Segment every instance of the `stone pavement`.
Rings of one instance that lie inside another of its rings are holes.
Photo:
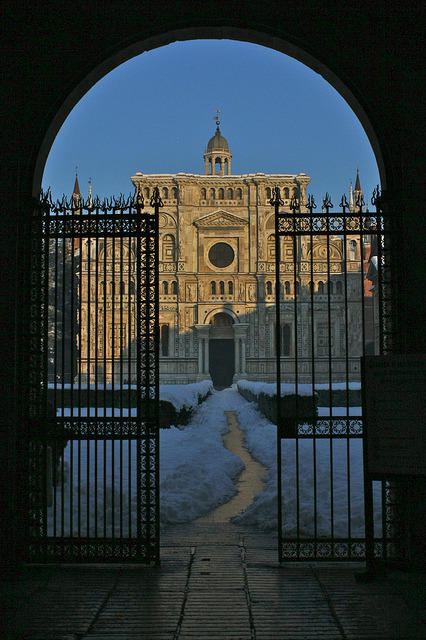
[[[162,567],[128,566],[124,565],[32,567],[24,568],[14,581],[7,582],[2,591],[2,613],[4,621],[0,629],[0,636],[8,640],[317,640],[325,639],[370,640],[419,640],[426,637],[426,628],[420,624],[423,577],[417,573],[393,572],[370,583],[356,583],[355,573],[362,570],[363,564],[345,563],[287,564],[280,567],[277,562],[276,539],[273,535],[227,524],[176,525],[164,531],[162,537]]]

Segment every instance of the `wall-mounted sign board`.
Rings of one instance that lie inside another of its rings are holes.
[[[362,360],[362,378],[364,433],[364,461],[366,473],[378,479],[393,476],[425,476],[425,405],[426,357],[421,355],[403,354],[405,355],[365,356]]]

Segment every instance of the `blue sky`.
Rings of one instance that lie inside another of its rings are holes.
[[[203,154],[209,139],[215,132],[214,111],[220,108],[221,133],[227,138],[232,154],[232,173],[305,173],[312,178],[309,190],[319,204],[327,190],[336,209],[343,193],[349,194],[349,182],[354,184],[358,165],[363,190],[369,201],[373,189],[379,181],[377,164],[366,134],[355,115],[340,95],[319,75],[295,60],[274,50],[252,44],[225,40],[199,40],[174,43],[137,56],[115,69],[93,87],[73,109],[54,141],[43,175],[43,188],[51,187],[54,198],[71,194],[77,165],[81,192],[87,196],[89,179],[92,179],[93,193],[102,197],[133,192],[130,176],[136,173],[204,173]]]

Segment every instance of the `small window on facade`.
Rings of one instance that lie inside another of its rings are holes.
[[[125,290],[126,288],[125,283],[126,282],[122,281],[120,283],[120,294],[125,294],[126,291]]]
[[[174,187],[172,189],[172,199],[176,200],[177,198],[177,189],[178,188]]]
[[[339,280],[336,284],[336,294],[341,295],[343,294],[343,283],[340,281]]]
[[[314,293],[314,284],[311,280],[309,283],[309,293],[312,294]]]
[[[296,296],[299,295],[300,289],[300,285],[298,281],[296,281],[294,285],[294,291]]]
[[[289,188],[287,187],[285,187],[283,191],[283,195],[284,199],[289,199]]]
[[[102,296],[105,296],[105,281],[101,281],[100,284],[100,292]]]
[[[171,286],[171,292],[173,295],[177,295],[178,291],[177,283],[176,281],[172,281]]]
[[[233,283],[234,282],[230,281],[228,283],[228,291],[229,295],[233,295]]]
[[[267,199],[271,199],[271,189],[270,187],[266,187],[265,191],[266,193],[266,197]]]
[[[272,263],[275,259],[275,236],[276,235],[272,234],[268,237],[267,244],[267,260],[271,262],[272,260]]]
[[[173,262],[175,259],[175,240],[173,235],[168,234],[164,236],[162,246],[162,258],[164,262]]]
[[[211,284],[211,293],[212,295],[216,295],[216,282],[212,281]]]
[[[131,280],[129,284],[129,286],[130,294],[133,295],[135,294],[135,284],[134,280]]]
[[[224,295],[225,291],[225,286],[223,281],[220,281],[219,283],[219,287],[220,295]]]
[[[162,190],[162,196],[164,199],[168,199],[169,195],[167,186],[166,188],[165,186]]]
[[[204,200],[206,199],[206,190],[207,189],[203,188],[201,190],[201,199]]]
[[[242,200],[242,190],[243,189],[239,188],[237,190],[237,198],[238,200]]]
[[[318,284],[318,292],[319,294],[323,294],[324,292],[324,283],[321,281],[319,281]]]
[[[229,199],[233,199],[233,190],[230,188],[228,188],[227,191],[227,198]]]
[[[267,281],[266,284],[266,291],[267,295],[272,295],[273,290],[272,283],[271,281]]]
[[[334,292],[334,287],[332,282],[330,280],[328,287],[329,285],[329,293],[332,295]]]
[[[163,293],[164,295],[168,295],[168,291],[169,287],[168,288],[168,283],[169,282],[165,281],[163,283]]]
[[[224,189],[222,188],[221,187],[218,191],[218,198],[219,200],[223,200],[224,198]]]
[[[291,291],[291,286],[289,281],[285,281],[284,286],[285,294],[290,295]]]
[[[215,191],[212,187],[209,191],[209,198],[214,200],[215,198]]]
[[[169,325],[165,324],[161,326],[161,353],[163,357],[167,357],[169,354]]]

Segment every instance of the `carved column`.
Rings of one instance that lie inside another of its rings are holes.
[[[247,331],[249,327],[249,323],[239,323],[233,325],[235,338],[235,374],[234,381],[246,377],[246,347]]]
[[[210,325],[200,324],[195,324],[198,334],[198,368],[197,381],[209,379],[209,341]]]

